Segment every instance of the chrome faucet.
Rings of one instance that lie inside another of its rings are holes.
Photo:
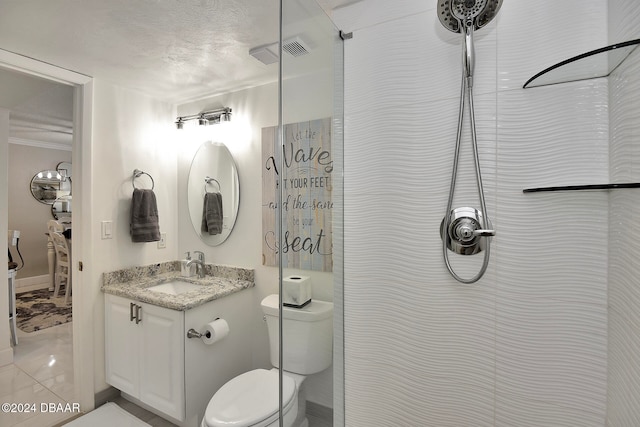
[[[197,254],[197,259],[195,258],[192,259],[188,261],[187,262],[185,266],[188,268],[193,264],[197,265],[196,266],[196,274],[197,272],[199,278],[204,278],[205,276],[205,262],[204,253],[200,251],[194,251],[194,254]]]

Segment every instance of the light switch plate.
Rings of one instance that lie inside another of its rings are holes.
[[[102,221],[101,224],[101,238],[104,239],[112,239],[113,237],[113,225],[112,221],[108,220],[106,221]]]

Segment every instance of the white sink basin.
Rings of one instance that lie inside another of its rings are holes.
[[[201,288],[201,285],[180,281],[173,281],[155,285],[146,289],[156,292],[160,292],[165,293],[171,295],[177,295]]]

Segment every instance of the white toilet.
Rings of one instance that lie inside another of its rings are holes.
[[[306,402],[302,385],[307,375],[320,372],[328,368],[332,362],[333,303],[313,300],[308,305],[300,309],[283,307],[283,349],[283,410],[285,427],[306,427],[308,422],[305,416]],[[257,369],[244,373],[230,380],[217,391],[208,403],[201,427],[275,427],[279,425],[279,383],[278,374],[279,352],[278,294],[266,296],[261,303],[267,324],[269,336],[271,364],[275,367],[271,370]]]

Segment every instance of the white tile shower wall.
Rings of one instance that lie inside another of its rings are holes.
[[[497,425],[511,426],[546,425],[602,426],[604,421],[606,380],[606,254],[608,197],[605,192],[585,192],[523,194],[521,189],[536,186],[607,182],[607,85],[604,79],[589,82],[571,83],[540,88],[499,92],[498,98],[498,197],[499,214],[497,221],[501,238],[497,244],[498,272],[496,307],[496,409]],[[539,424],[540,420],[549,418],[548,407],[557,407],[556,412],[567,417],[548,424]],[[530,406],[526,402],[536,402],[542,406]]]
[[[633,0],[608,0],[609,34],[609,44],[612,44],[640,38],[640,28],[638,24],[640,13],[640,2]]]
[[[606,45],[607,39],[607,2],[603,0],[567,0],[561,1],[546,0],[542,1],[504,1],[497,18],[499,27],[498,59],[499,69],[499,90],[520,88],[528,79],[544,69],[566,59]]]
[[[640,192],[636,190],[611,191],[610,198],[609,241],[609,268],[608,367],[609,375],[608,380],[607,425],[611,427],[640,425],[640,310],[640,290],[637,279],[640,275],[640,246],[636,243],[640,237]],[[638,97],[640,82],[637,78],[640,73],[640,52],[635,52],[610,78],[610,91],[609,96],[611,128],[610,159],[611,182],[640,182],[640,101]],[[609,33],[610,43],[620,42],[640,38],[640,3],[634,0],[610,0],[609,5]]]
[[[413,12],[381,14],[382,2],[370,0],[334,12],[340,26],[355,33],[345,44],[345,367],[346,426],[603,426],[606,400],[606,355],[607,193],[522,194],[523,187],[603,182],[608,179],[607,83],[603,80],[522,91],[524,81],[548,64],[606,44],[606,3],[598,2],[505,2],[499,19],[477,34],[476,116],[489,213],[499,233],[493,240],[493,256],[486,276],[474,285],[461,285],[451,278],[443,266],[439,227],[446,206],[455,138],[460,74],[460,45],[457,37],[440,28],[434,7],[424,7],[424,1],[402,1],[399,7]],[[469,134],[465,127],[466,153],[455,203],[478,205],[468,148]],[[465,257],[461,275],[471,276],[481,259]]]

